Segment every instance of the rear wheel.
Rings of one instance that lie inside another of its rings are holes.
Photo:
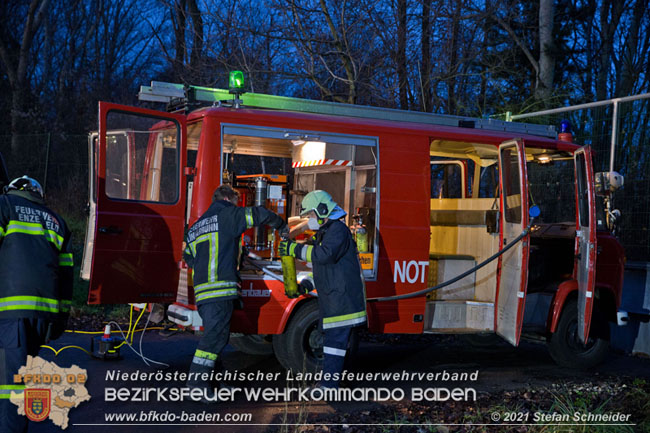
[[[254,355],[269,355],[273,354],[273,347],[271,339],[268,335],[244,334],[232,333],[229,342],[235,349],[244,353]]]
[[[571,300],[566,303],[561,314],[556,330],[548,340],[548,347],[552,358],[561,366],[573,368],[590,368],[602,363],[608,352],[609,342],[606,338],[607,322],[595,307],[592,314],[592,322],[590,334],[586,344],[581,343],[578,334],[578,313],[576,300]]]

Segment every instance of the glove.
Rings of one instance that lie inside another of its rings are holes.
[[[282,226],[278,228],[279,234],[281,239],[289,239],[290,231],[290,230],[287,224],[285,223],[284,222]]]
[[[296,257],[295,251],[296,247],[298,244],[295,242],[291,240],[284,240],[279,243],[278,250],[280,256],[287,256]]]

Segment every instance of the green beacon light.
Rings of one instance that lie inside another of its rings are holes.
[[[229,92],[236,95],[244,93],[244,75],[242,71],[231,71],[229,74]]]

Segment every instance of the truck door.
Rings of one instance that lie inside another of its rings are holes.
[[[89,168],[95,171],[91,188],[91,214],[89,218],[94,221],[94,230],[88,304],[157,302],[175,302],[184,230],[185,202],[184,168],[186,161],[186,116],[101,102],[99,106],[99,130],[95,152],[96,160]],[[121,135],[113,131],[127,131]]]
[[[586,342],[589,333],[594,295],[596,259],[596,232],[594,179],[592,161],[592,152],[590,147],[585,146],[576,151],[574,155],[576,182],[576,221],[577,229],[576,234],[574,276],[578,283],[579,290],[578,303],[578,334],[581,341]]]
[[[529,236],[502,255],[499,260],[499,270],[495,317],[495,326],[496,332],[512,344],[517,346],[520,338],[524,312],[525,298],[527,286],[529,247]],[[528,196],[526,162],[523,140],[514,140],[500,144],[499,151],[501,230],[500,248],[504,247],[522,233],[528,224]]]

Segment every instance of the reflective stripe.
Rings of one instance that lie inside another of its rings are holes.
[[[246,209],[245,207],[245,212],[246,222],[247,228],[250,228],[254,226],[254,222],[252,213],[252,209],[247,207]]]
[[[59,256],[59,266],[74,266],[73,255],[72,253],[60,253]]]
[[[209,289],[218,288],[237,288],[237,283],[233,281],[218,281],[216,282],[211,282],[199,284],[194,287],[195,294],[205,291]]]
[[[313,246],[309,245],[305,245],[302,250],[301,253],[301,260],[308,262],[312,262],[312,256]]]
[[[216,360],[218,356],[218,355],[213,353],[197,349],[195,352],[195,356],[201,358],[209,359],[212,360]]]
[[[293,242],[291,244],[290,242],[288,254],[290,256],[295,257],[295,249],[297,248],[298,244]]]
[[[335,348],[324,346],[323,349],[323,353],[332,355],[344,357],[346,354],[346,350],[343,350]]]
[[[64,241],[63,237],[54,231],[50,230],[44,229],[42,225],[38,223],[33,223],[21,222],[13,220],[10,220],[7,226],[5,236],[9,236],[11,234],[18,233],[32,235],[39,235],[44,236],[60,250]]]
[[[195,356],[194,355],[192,362],[195,364],[202,365],[200,366],[214,367],[215,363],[215,361],[213,360],[202,358]]]
[[[23,392],[25,388],[25,385],[0,385],[0,399],[8,399],[11,397],[11,393],[14,392],[19,398]]]
[[[218,280],[217,272],[218,266],[218,233],[211,233],[210,242],[210,246],[209,269],[209,274],[208,281],[214,281]]]
[[[32,310],[58,313],[60,304],[58,300],[33,296],[14,296],[10,297],[0,298],[0,311],[23,310]]]
[[[61,312],[67,312],[70,310],[72,302],[71,300],[62,300],[61,303]]]
[[[5,233],[4,228],[2,227],[0,227],[0,238],[4,237]]]
[[[237,289],[224,289],[220,290],[202,293],[195,298],[196,302],[199,302],[208,299],[219,297],[232,296],[236,296],[238,293]]]
[[[366,321],[366,310],[363,311],[344,315],[325,318],[323,320],[323,329],[335,328],[337,327],[350,326],[355,324],[362,323]]]

